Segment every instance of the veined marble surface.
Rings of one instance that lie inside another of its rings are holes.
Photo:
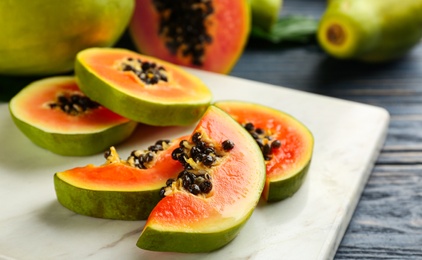
[[[142,251],[135,245],[145,222],[107,220],[78,215],[61,206],[56,200],[52,176],[55,172],[92,163],[99,165],[104,162],[102,155],[83,157],[66,157],[53,154],[32,144],[14,125],[8,111],[7,104],[0,105],[0,259],[164,259],[208,259],[328,259],[332,258],[348,224],[384,140],[389,119],[388,113],[380,108],[331,98],[280,87],[200,71],[190,70],[205,81],[214,93],[215,100],[237,99],[265,104],[289,113],[307,125],[316,138],[312,163],[303,186],[292,198],[272,204],[261,202],[236,239],[220,250],[205,254],[186,254]],[[190,132],[193,127],[176,127],[156,128],[141,126],[130,139],[117,147],[124,155],[135,149],[141,149],[159,138],[177,137]]]

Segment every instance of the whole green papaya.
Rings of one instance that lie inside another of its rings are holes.
[[[337,0],[331,2],[322,17],[318,29],[318,41],[321,47],[329,54],[337,58],[344,59],[357,59],[366,61],[377,62],[389,60],[400,57],[418,43],[422,37],[422,0]]]
[[[111,46],[118,40],[128,25],[134,9],[135,0],[33,0],[29,1],[1,0],[0,5],[0,59],[0,74],[7,75],[47,75],[68,72],[72,70],[77,52],[83,49],[96,46],[100,47]]]

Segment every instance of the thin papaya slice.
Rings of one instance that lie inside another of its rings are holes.
[[[204,83],[197,77],[175,65],[152,57],[145,56],[129,50],[113,48],[89,48],[78,53],[75,68],[75,72],[81,89],[87,96],[113,111],[132,120],[146,124],[159,126],[180,125],[187,125],[197,122],[209,105],[212,99],[212,93]]]
[[[122,160],[113,146],[105,153],[106,161],[103,165],[97,166],[91,164],[59,172],[54,175],[54,182],[57,199],[63,206],[76,213],[93,217],[123,220],[145,220],[151,211],[160,199],[160,190],[169,178],[175,178],[183,168],[179,162],[171,158],[173,150],[179,145],[180,139],[170,140],[159,140],[144,150],[134,150],[127,159]]]
[[[190,137],[182,142],[173,155],[183,162],[184,169],[177,179],[173,179],[162,191],[163,198],[152,211],[137,242],[137,246],[143,249],[157,251],[190,252],[208,252],[224,246],[234,239],[251,215],[260,198],[265,180],[265,165],[259,147],[250,135],[235,121],[226,113],[214,106],[210,106]]]
[[[9,104],[9,110],[15,124],[32,142],[41,147],[57,154],[69,156],[81,156],[90,155],[102,152],[112,145],[116,145],[130,136],[136,127],[137,123],[115,113],[88,98],[80,89],[74,77],[68,76],[56,76],[35,81],[24,88],[12,98]]]
[[[290,115],[278,110],[262,105],[248,102],[238,101],[218,101],[214,105],[220,108],[229,114],[249,132],[258,144],[262,152],[266,165],[266,181],[262,196],[265,200],[270,202],[283,200],[294,195],[299,189],[304,181],[310,165],[313,153],[314,139],[312,134],[306,126]]]
[[[389,0],[337,0],[331,2],[321,18],[317,34],[320,45],[329,55],[341,59],[353,59],[371,62],[381,62],[401,57],[419,42],[422,37],[422,1],[418,0],[405,0],[401,1]]]

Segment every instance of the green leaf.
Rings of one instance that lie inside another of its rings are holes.
[[[257,26],[253,26],[251,32],[251,37],[263,39],[274,43],[289,42],[306,43],[310,41],[315,38],[316,33],[318,26],[319,20],[311,17],[291,15],[290,16],[280,17],[277,21],[273,26],[270,31],[266,31],[261,28]]]

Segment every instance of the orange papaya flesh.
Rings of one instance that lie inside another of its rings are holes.
[[[167,62],[124,49],[110,48],[90,48],[78,53],[75,68],[75,72],[81,88],[87,96],[115,112],[135,121],[151,125],[187,125],[197,121],[211,102],[212,93],[200,79],[180,68]],[[147,83],[141,79],[141,74],[145,77],[158,77],[155,82]],[[145,64],[156,69],[153,70],[140,69]],[[130,70],[124,68],[129,64],[131,68],[138,67],[138,69]],[[132,62],[140,60],[140,65]]]
[[[136,127],[137,123],[117,114],[106,108],[88,99],[81,91],[74,77],[68,76],[59,76],[38,80],[28,85],[12,98],[9,104],[9,109],[15,123],[22,132],[33,142],[41,147],[62,155],[80,156],[94,154],[103,151],[112,145],[115,145],[129,137]],[[71,101],[71,96],[77,96],[76,101]],[[60,101],[60,97],[66,99],[66,101]]]
[[[267,201],[279,201],[292,196],[301,186],[308,171],[312,156],[314,141],[313,136],[309,129],[303,124],[290,115],[275,109],[258,104],[240,101],[219,101],[214,104],[229,114],[238,122],[244,126],[248,123],[252,123],[255,129],[262,129],[266,135],[270,136],[270,140],[260,137],[260,142],[267,143],[271,149],[269,154],[265,154],[265,148],[261,147],[265,156],[270,157],[265,160],[266,166],[266,182],[262,196]],[[271,147],[271,143],[276,140],[280,141],[281,146],[276,148]]]
[[[102,218],[125,220],[142,220],[147,218],[150,212],[160,199],[159,192],[161,187],[165,185],[166,181],[170,178],[176,177],[183,168],[179,162],[171,159],[172,150],[176,147],[181,139],[175,139],[166,146],[164,150],[157,152],[154,158],[146,168],[140,168],[135,162],[131,161],[130,156],[125,160],[120,159],[113,146],[110,148],[111,154],[103,165],[97,166],[90,164],[83,167],[78,167],[61,172],[56,173],[54,177],[55,188],[58,201],[65,207],[79,214]]]
[[[205,252],[215,250],[227,244],[234,239],[251,215],[261,195],[265,179],[265,165],[258,146],[247,132],[228,115],[218,108],[211,105],[193,132],[199,132],[221,150],[221,144],[227,139],[234,143],[233,149],[225,153],[216,164],[206,170],[212,179],[212,190],[207,194],[194,195],[173,182],[172,191],[163,198],[152,211],[137,242],[137,246],[143,249],[157,251],[190,252]]]
[[[167,4],[162,3],[155,5],[156,1],[138,1],[129,27],[132,38],[140,52],[149,55],[180,65],[226,74],[230,72],[242,53],[248,38],[251,20],[250,9],[248,2],[243,0],[211,0],[197,8],[199,3],[194,4],[187,0],[185,3]],[[183,39],[181,44],[175,49],[170,47],[176,42]],[[202,9],[202,20],[195,13],[198,9]],[[174,28],[168,24],[173,25],[178,28]],[[191,44],[193,49],[188,49]],[[195,54],[195,48],[199,49]],[[166,26],[161,27],[165,22]],[[163,20],[164,16],[167,20]]]

